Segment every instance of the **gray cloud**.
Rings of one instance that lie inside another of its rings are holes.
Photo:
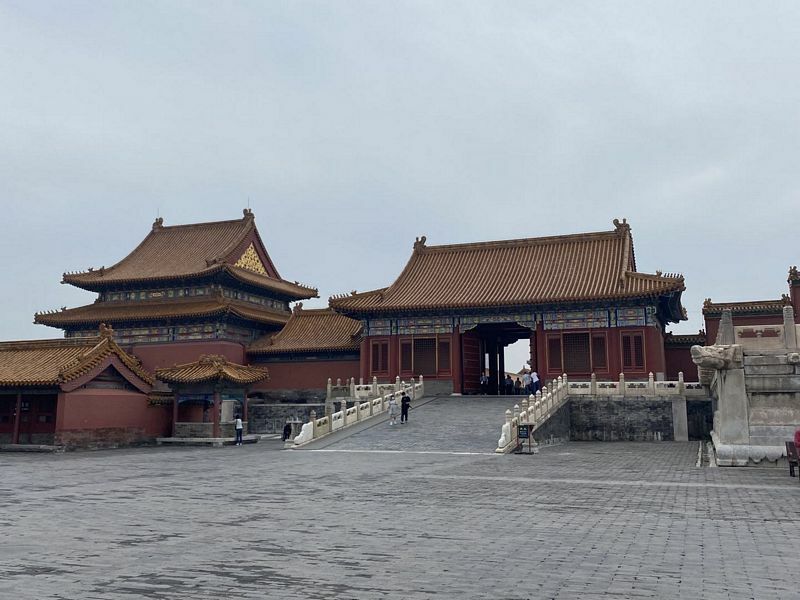
[[[682,332],[701,327],[700,304],[706,295],[718,300],[778,297],[785,289],[786,268],[796,261],[799,135],[800,8],[796,3],[374,2],[163,2],[111,3],[5,2],[0,7],[0,195],[2,206],[3,339],[52,336],[59,332],[31,325],[33,310],[85,303],[93,296],[57,285],[62,271],[115,262],[139,242],[158,213],[168,224],[237,217],[250,198],[259,227],[283,276],[319,285],[323,303],[330,293],[384,286],[398,274],[409,255],[414,236],[425,233],[433,244],[609,229],[612,217],[627,216],[633,227],[640,270],[684,271],[688,289],[683,298],[691,317]]]

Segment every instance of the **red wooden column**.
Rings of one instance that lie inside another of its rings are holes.
[[[176,390],[174,394],[173,407],[172,432],[172,437],[176,437],[176,428],[178,420],[179,404],[179,392]]]
[[[360,376],[364,379],[365,383],[371,383],[369,371],[369,351],[368,338],[363,338],[360,344]]]
[[[221,402],[219,389],[215,388],[214,392],[213,415],[213,438],[220,438],[220,404]]]
[[[12,439],[12,444],[19,444],[19,433],[21,416],[22,394],[23,393],[19,392],[16,399],[16,405],[15,418]]]
[[[463,394],[463,375],[462,352],[462,336],[456,329],[451,337],[451,358],[454,393]]]

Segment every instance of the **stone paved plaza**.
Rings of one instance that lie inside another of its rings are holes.
[[[434,442],[423,424],[423,406],[403,428],[382,423],[321,450],[280,450],[280,442],[225,448],[161,448],[74,453],[62,455],[0,455],[0,599],[269,598],[290,599],[557,598],[798,598],[800,520],[796,514],[800,485],[782,469],[719,469],[694,467],[699,443],[571,443],[544,448],[537,456],[500,456],[465,439]],[[428,416],[454,411],[466,417],[470,401],[440,401],[428,405]]]

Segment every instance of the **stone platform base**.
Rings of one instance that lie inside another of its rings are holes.
[[[224,445],[235,445],[235,437],[215,438],[197,438],[175,437],[169,437],[167,438],[156,438],[157,445],[172,445],[195,446],[204,446],[221,447]],[[243,438],[243,443],[248,444],[258,443],[261,439],[261,435],[245,435]]]
[[[44,453],[65,452],[65,446],[34,444],[0,444],[0,452],[25,452]]]
[[[722,444],[716,432],[712,431],[711,436],[718,466],[754,466],[767,467],[771,466],[782,467],[787,466],[785,445],[781,446],[740,444]]]

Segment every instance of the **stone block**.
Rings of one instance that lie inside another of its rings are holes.
[[[763,354],[755,355],[746,354],[744,357],[744,363],[745,367],[752,366],[784,365],[788,365],[787,354],[773,354],[767,355]]]
[[[785,375],[790,375],[795,374],[795,368],[793,365],[785,364],[771,364],[767,365],[745,365],[745,374],[748,376],[762,376]]]

